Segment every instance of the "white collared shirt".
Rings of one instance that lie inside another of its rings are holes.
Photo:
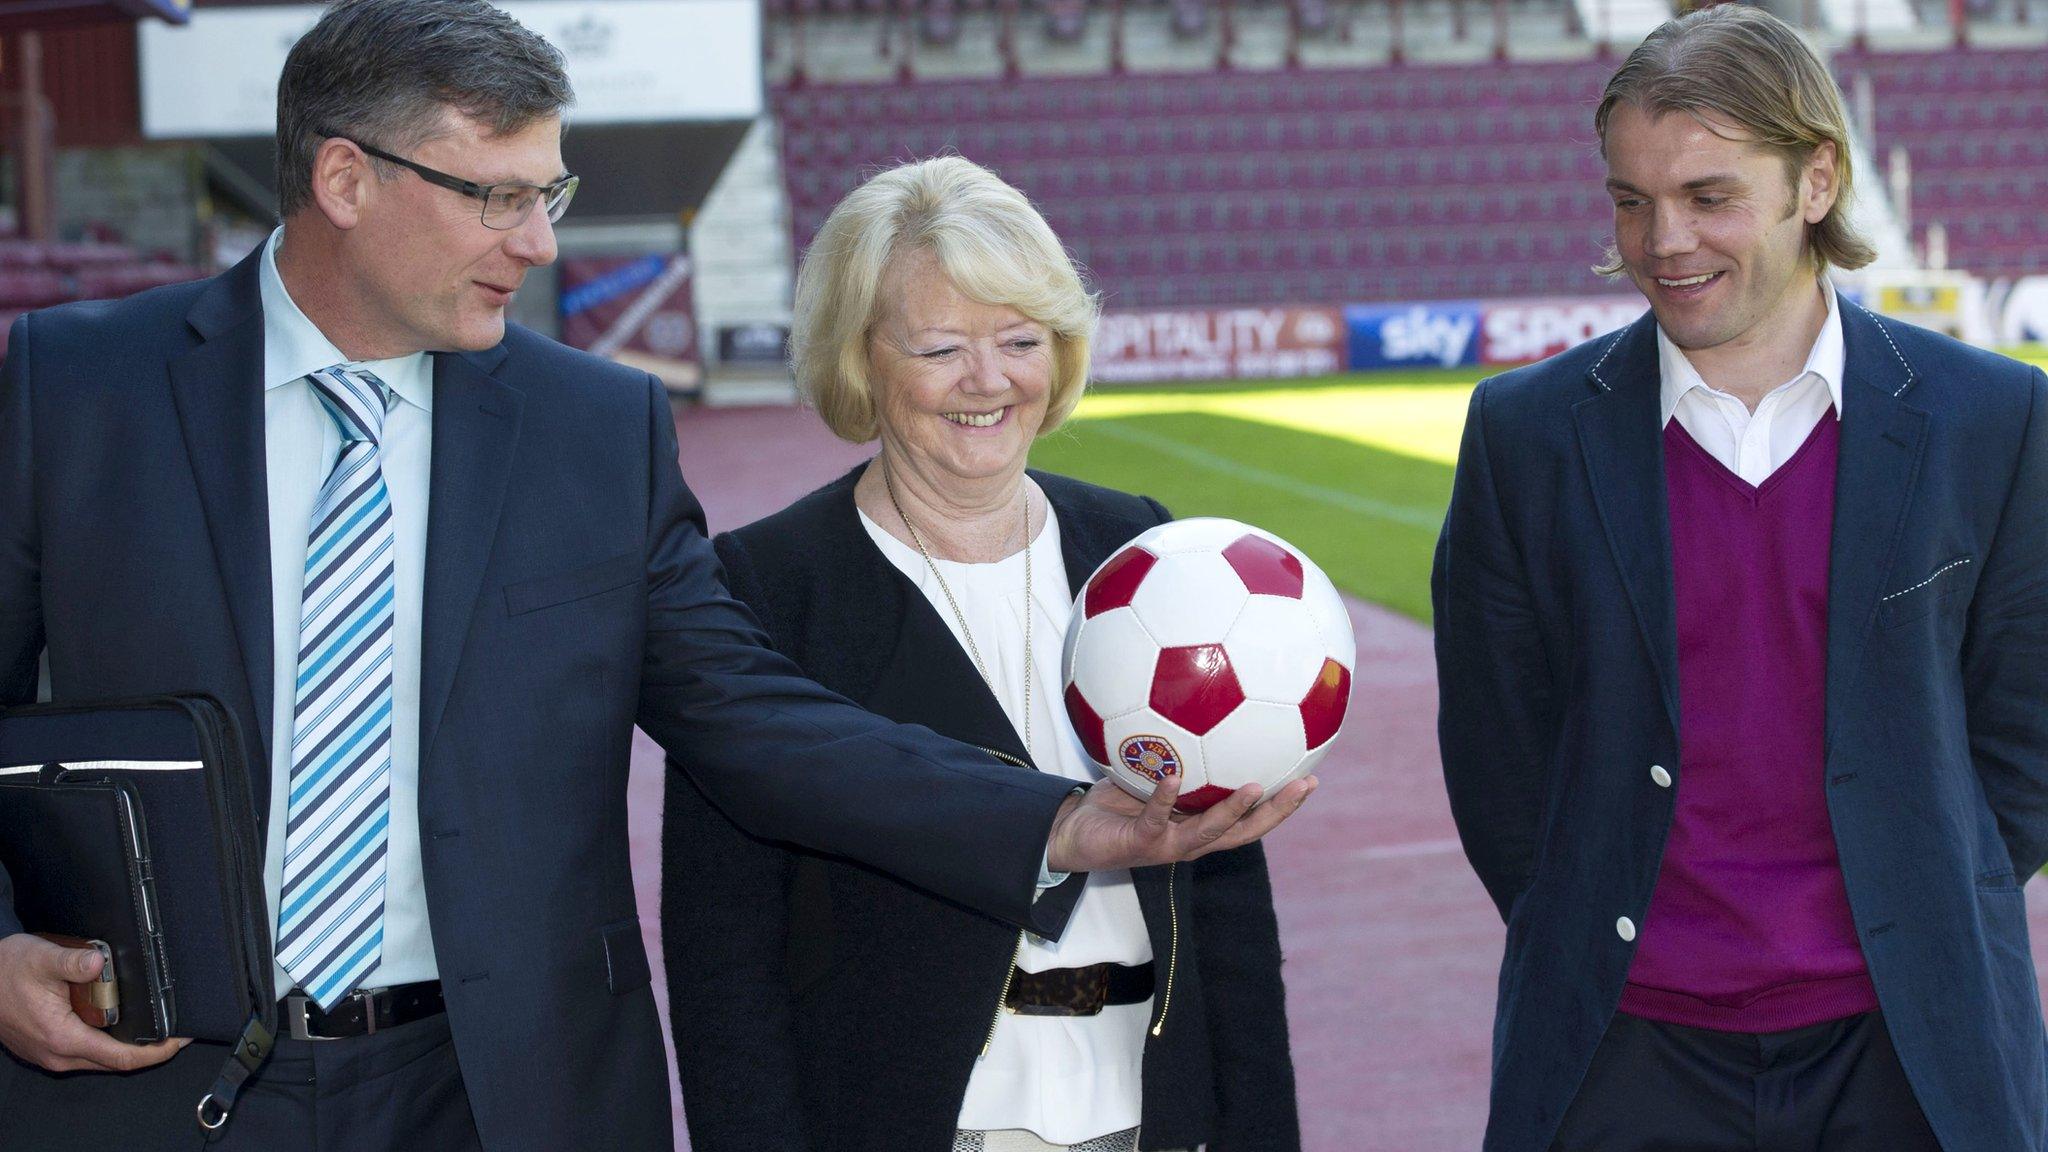
[[[340,430],[320,403],[306,374],[349,361],[293,302],[276,268],[276,254],[284,234],[280,227],[267,242],[260,273],[264,344],[263,374],[273,626],[273,724],[270,804],[264,882],[273,936],[278,914],[285,842],[305,560],[314,503],[341,450]],[[392,510],[395,568],[392,746],[383,939],[380,963],[361,981],[366,988],[437,979],[422,878],[417,797],[422,603],[430,466],[433,393],[431,359],[423,352],[395,359],[360,363],[391,387],[400,400],[386,416],[379,454]],[[279,966],[274,974],[279,995],[291,990],[292,980]]]
[[[1054,1145],[1069,1145],[1138,1126],[1141,1118],[1141,1073],[1145,1035],[1154,1002],[1109,1006],[1093,1017],[1044,1017],[1001,1013],[987,1051],[973,1066],[957,1124],[968,1130],[1026,1129]],[[1032,757],[1039,769],[1090,785],[1100,778],[1060,704],[1062,650],[1072,607],[1056,516],[1048,505],[1045,523],[1032,543],[1030,725]],[[1020,734],[1024,703],[1024,553],[992,563],[970,564],[935,559],[993,680],[993,693]],[[1092,871],[1059,941],[1027,936],[1014,959],[1017,967],[1034,972],[1107,962],[1136,966],[1152,964],[1153,950],[1129,870]],[[886,558],[921,590],[958,642],[962,626],[919,551],[899,541],[862,513],[861,524]]]
[[[1821,279],[1828,315],[1799,376],[1767,394],[1752,413],[1740,398],[1710,387],[1659,325],[1657,332],[1661,380],[1662,428],[1676,418],[1688,435],[1714,458],[1753,487],[1760,485],[1799,450],[1830,410],[1840,415],[1845,355],[1839,302],[1831,281]]]

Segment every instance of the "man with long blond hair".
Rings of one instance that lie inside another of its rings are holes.
[[[1626,275],[1650,300],[1650,314],[1626,330],[1476,388],[1433,578],[1445,777],[1466,853],[1508,924],[1496,1026],[1488,1152],[2040,1150],[2048,1124],[2048,1052],[2028,944],[2022,884],[2048,861],[2048,434],[2048,382],[2040,371],[1867,312],[1836,291],[1828,271],[1867,265],[1875,253],[1848,222],[1853,168],[1840,92],[1797,32],[1763,10],[1729,5],[1664,24],[1611,79],[1595,118],[1615,211],[1615,243],[1600,271]]]

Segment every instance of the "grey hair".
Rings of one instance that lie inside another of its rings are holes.
[[[289,217],[311,202],[313,160],[327,133],[343,134],[388,151],[406,154],[445,131],[448,109],[480,122],[495,136],[516,132],[546,117],[560,115],[574,100],[561,51],[485,0],[338,0],[290,50],[279,81],[277,113],[277,174],[280,217]]]

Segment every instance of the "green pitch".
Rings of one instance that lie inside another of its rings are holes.
[[[1228,516],[1268,529],[1301,547],[1346,591],[1427,622],[1430,616],[1427,581],[1432,551],[1450,493],[1452,470],[1469,394],[1478,371],[1337,377],[1270,384],[1107,390],[1088,395],[1073,421],[1035,446],[1033,466],[1155,497],[1180,516]]]
[[[1087,396],[1073,421],[1034,447],[1033,466],[1155,497],[1180,516],[1223,515],[1269,529],[1306,551],[1343,590],[1426,622],[1430,619],[1428,576],[1436,535],[1449,499],[1458,441],[1471,389],[1483,372],[1471,369],[1429,373],[1348,375],[1297,381],[1106,389]],[[2048,345],[2011,349],[2008,354],[2048,368]]]

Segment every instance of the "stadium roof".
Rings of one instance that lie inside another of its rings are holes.
[[[0,0],[0,33],[64,27],[79,24],[157,18],[173,24],[185,24],[189,18],[193,0]]]

